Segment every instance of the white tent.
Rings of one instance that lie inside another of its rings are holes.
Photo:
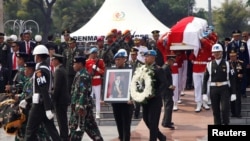
[[[144,36],[146,35],[151,36],[151,30],[159,30],[162,34],[168,32],[169,28],[163,24],[151,14],[151,13],[145,6],[141,0],[105,0],[102,6],[89,22],[79,29],[71,34],[70,36],[76,38],[78,42],[88,42],[95,41],[98,36],[106,36],[108,32],[115,28],[122,31],[127,30],[131,30],[132,35],[135,31],[135,36]]]

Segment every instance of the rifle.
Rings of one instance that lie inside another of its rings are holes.
[[[114,49],[116,47],[120,45],[122,44],[120,43],[123,43],[127,36],[128,37],[130,34],[130,32],[127,33],[121,37],[122,38],[114,42],[107,48],[106,47],[107,51],[106,49],[105,51],[102,58],[105,60],[104,58],[106,57],[109,51]],[[136,32],[135,30],[134,33],[130,36],[133,38]]]

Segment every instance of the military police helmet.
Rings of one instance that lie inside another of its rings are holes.
[[[214,52],[223,51],[222,46],[219,44],[214,44],[212,47],[212,52]]]
[[[41,54],[45,54],[49,55],[49,52],[46,46],[42,45],[38,45],[34,48],[33,53],[33,55]]]

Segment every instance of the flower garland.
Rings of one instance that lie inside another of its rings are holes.
[[[142,66],[136,69],[132,78],[130,90],[132,99],[137,102],[142,103],[146,102],[147,99],[153,96],[154,96],[154,86],[153,88],[154,82],[154,71],[151,69],[146,67],[146,65],[142,65]]]

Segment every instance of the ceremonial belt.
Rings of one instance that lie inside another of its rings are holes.
[[[222,82],[212,82],[211,81],[210,86],[219,86],[217,87],[221,86],[228,85],[228,81],[224,81]]]
[[[193,64],[207,64],[207,62],[203,61],[194,61]]]
[[[100,79],[102,77],[100,76],[93,76],[93,79]]]

